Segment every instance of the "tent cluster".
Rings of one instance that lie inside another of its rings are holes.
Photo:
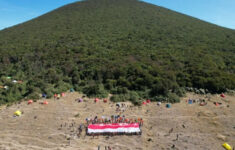
[[[13,80],[10,82],[17,84],[15,83],[21,84],[24,82],[21,80]],[[6,85],[0,85],[0,89],[3,89],[8,90],[10,88]],[[5,78],[11,80],[12,79],[9,75],[8,77]]]
[[[150,101],[152,100],[147,99],[147,100],[142,102],[143,105],[145,105],[152,102]]]
[[[65,97],[65,93],[62,92],[61,94],[54,94],[54,99],[60,99],[61,97]]]
[[[99,98],[95,98],[94,101],[96,103],[100,101],[101,101]],[[106,103],[109,101],[107,99],[103,99],[103,102]]]
[[[24,82],[21,80],[12,80],[12,83],[16,83],[21,84]]]
[[[187,102],[185,103],[192,104],[196,104],[194,103],[199,104],[199,106],[203,106],[207,105],[207,103],[205,99],[189,99],[185,101]],[[216,106],[219,106],[223,104],[219,102],[218,102],[214,102],[212,103]],[[224,99],[226,97],[225,94],[222,93],[220,96],[221,97]],[[210,101],[210,97],[208,100]]]
[[[22,112],[18,110],[14,112],[14,116],[21,116],[22,114]],[[34,101],[31,99],[27,101],[28,106],[29,105],[33,104]],[[49,103],[49,102],[45,100],[45,101],[39,103],[43,105],[48,105]]]
[[[10,88],[7,86],[0,86],[0,89],[3,89],[8,90]]]
[[[200,106],[204,106],[208,104],[207,103],[204,99],[197,99],[199,100],[193,99],[189,99],[185,101],[189,104],[195,104],[196,103],[200,105]]]
[[[219,106],[223,104],[219,102],[218,102],[216,102],[212,103],[216,106]]]
[[[50,103],[47,101],[45,99],[42,103],[41,101],[40,104],[44,105],[48,105]],[[27,104],[29,104],[27,105],[33,104],[33,100],[28,100]]]
[[[45,100],[45,101],[39,103],[43,105],[48,105],[49,103],[49,102]],[[28,100],[27,104],[29,105],[33,103],[33,100]]]

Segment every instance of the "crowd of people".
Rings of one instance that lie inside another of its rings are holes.
[[[100,117],[96,116],[93,118],[86,118],[86,123],[87,125],[92,124],[103,124],[118,123],[137,123],[141,126],[139,127],[143,126],[144,122],[142,118],[129,118],[125,117],[125,115],[113,115],[109,117],[103,116]]]
[[[110,146],[105,146],[105,150],[112,150]],[[98,150],[101,150],[101,146],[98,146]]]

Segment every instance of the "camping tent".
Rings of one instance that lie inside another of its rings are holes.
[[[106,103],[107,103],[107,99],[104,99],[103,102]]]
[[[141,103],[144,105],[146,105],[148,103],[144,101],[144,102]]]
[[[147,103],[151,103],[151,100],[149,99],[146,100]]]
[[[171,108],[171,105],[170,104],[166,104],[166,105],[167,108]]]
[[[16,83],[17,83],[17,80],[14,80],[11,82]]]
[[[222,144],[222,146],[227,150],[232,150],[232,147],[227,143]]]
[[[61,93],[61,97],[65,97],[65,93]]]
[[[119,107],[122,105],[119,103],[117,103],[116,106]]]
[[[220,96],[223,98],[225,98],[225,94],[224,96],[223,92]]]
[[[94,102],[98,102],[99,100],[99,98],[95,98]]]
[[[14,111],[14,115],[17,116],[21,116],[22,112],[18,110],[15,112]]]
[[[47,96],[44,92],[42,95],[43,98],[46,98]]]
[[[188,104],[193,104],[193,100],[189,99],[188,102]]]
[[[33,103],[33,100],[28,100],[28,105]]]
[[[48,105],[48,101],[44,101],[43,103],[44,105]]]

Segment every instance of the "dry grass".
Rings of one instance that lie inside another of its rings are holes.
[[[218,95],[211,95],[211,101],[205,106],[200,106],[197,104],[188,104],[184,101],[190,98],[205,98],[206,96],[188,93],[186,97],[182,98],[182,102],[178,104],[173,104],[171,109],[165,108],[164,104],[158,107],[156,103],[152,103],[146,106],[136,107],[129,107],[123,114],[127,117],[142,117],[144,120],[143,132],[142,136],[115,136],[111,137],[105,136],[95,137],[85,136],[84,130],[80,137],[72,135],[76,130],[80,123],[84,123],[86,117],[91,117],[104,115],[108,116],[117,114],[115,110],[115,104],[110,102],[106,103],[100,102],[95,104],[92,99],[86,98],[84,103],[78,103],[74,101],[77,98],[83,96],[78,93],[69,93],[67,96],[59,100],[49,100],[49,105],[41,105],[37,102],[27,106],[26,102],[8,107],[1,107],[0,112],[0,150],[64,150],[97,150],[98,144],[104,150],[104,146],[111,146],[113,150],[154,150],[175,149],[182,150],[186,149],[191,150],[222,150],[221,144],[225,141],[234,146],[235,144],[235,107],[234,96],[227,96],[225,101],[221,99]],[[15,110],[21,110],[25,112],[21,117],[13,118],[12,116]],[[214,106],[213,101],[223,102],[223,106]],[[72,127],[69,127],[72,123],[76,124]],[[132,106],[128,101],[127,105]]]

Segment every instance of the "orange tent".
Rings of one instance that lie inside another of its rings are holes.
[[[24,81],[21,80],[17,81],[17,83],[22,84],[23,82]]]
[[[225,98],[225,95],[223,94],[219,95],[224,98]]]
[[[48,105],[48,101],[44,101],[43,103],[44,105]]]
[[[61,97],[64,97],[65,95],[65,93],[61,93]]]
[[[99,100],[99,98],[95,98],[94,102],[98,102]]]
[[[33,103],[33,100],[28,100],[28,105]]]

